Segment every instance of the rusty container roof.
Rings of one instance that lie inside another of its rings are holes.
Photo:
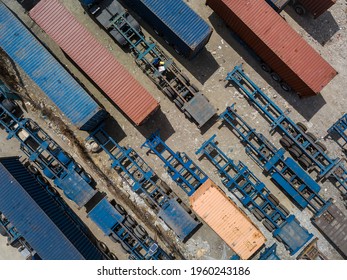
[[[144,87],[142,87],[105,47],[80,23],[74,17],[63,5],[59,0],[41,0],[29,13],[31,18],[58,44],[63,50],[101,89],[137,126],[143,123],[152,113],[158,109],[159,104]]]
[[[264,1],[259,1],[241,0],[237,1],[231,0],[207,0],[207,4],[221,17],[225,20],[228,26],[244,41],[253,49],[256,54],[276,72],[287,83],[301,96],[308,96],[317,95],[333,78],[337,73],[335,69],[331,66],[293,29],[289,26],[287,22]]]
[[[189,198],[193,210],[223,239],[230,248],[244,260],[251,258],[262,246],[266,240],[264,236],[261,232],[238,206],[217,186],[209,179]]]

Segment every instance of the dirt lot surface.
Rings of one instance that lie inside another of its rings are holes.
[[[244,49],[217,15],[200,0],[188,0],[187,3],[213,27],[214,31],[210,41],[202,52],[192,62],[180,57],[139,18],[145,35],[153,37],[176,61],[181,68],[209,99],[219,114],[234,102],[239,114],[255,128],[269,138],[279,148],[279,134],[269,135],[269,124],[256,109],[252,107],[236,89],[231,86],[226,86],[225,77],[235,66],[242,63],[245,71],[276,103],[280,108],[289,110],[289,116],[295,121],[303,122],[327,147],[331,157],[345,158],[343,151],[339,145],[327,135],[327,130],[346,110],[347,66],[347,23],[346,18],[347,6],[346,1],[340,0],[326,13],[316,20],[308,16],[304,18],[297,16],[289,6],[281,13],[292,27],[306,39],[339,73],[319,96],[301,99],[296,94],[284,92],[279,85],[272,81],[269,75],[261,70],[259,63]],[[162,137],[174,151],[186,152],[221,188],[225,190],[215,169],[206,159],[199,159],[194,152],[208,139],[216,133],[219,146],[231,159],[245,163],[302,224],[310,232],[319,238],[318,247],[329,259],[343,259],[310,222],[311,212],[307,210],[301,211],[263,174],[261,169],[245,154],[244,147],[228,127],[224,126],[215,118],[200,130],[182,114],[178,108],[165,96],[137,66],[132,55],[121,48],[86,14],[77,0],[66,0],[62,1],[81,23],[87,27],[102,44],[106,46],[140,83],[161,103],[161,109],[144,126],[136,127],[96,89],[88,78],[77,69],[58,47],[28,16],[20,5],[13,1],[3,0],[23,21],[51,50],[70,71],[110,113],[113,118],[106,123],[106,130],[122,145],[128,145],[135,149],[157,173],[186,203],[188,198],[170,178],[164,169],[161,161],[155,155],[146,155],[146,149],[140,149],[141,145],[150,134],[159,129]],[[196,259],[228,259],[233,253],[226,245],[207,225],[203,225],[187,243],[183,244],[166,225],[151,212],[145,204],[110,167],[108,158],[104,153],[87,155],[83,148],[87,134],[73,128],[31,80],[27,78],[23,71],[4,59],[9,72],[19,77],[17,90],[24,96],[31,96],[24,103],[27,110],[25,116],[31,118],[37,122],[80,163],[90,172],[98,183],[97,187],[126,206],[160,243],[168,251],[174,251],[177,258]],[[107,243],[120,259],[126,258],[118,244],[114,244],[87,218],[84,210],[77,210],[74,203],[68,203],[74,209],[97,237]],[[253,222],[257,224],[267,239],[267,245],[278,244],[278,255],[283,259],[295,259],[296,255],[290,256],[282,244],[278,243],[254,216],[245,210]],[[15,140],[5,141],[6,134],[0,132],[0,156],[21,155]],[[321,185],[322,189],[321,194],[324,198],[333,198],[338,206],[347,214],[339,193],[328,180]],[[47,107],[50,114],[42,113],[39,107]],[[57,118],[52,119],[51,114],[61,118],[64,122],[57,122]],[[241,205],[231,193],[230,198]],[[74,133],[66,133],[67,128]]]

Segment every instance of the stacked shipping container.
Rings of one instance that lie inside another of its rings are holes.
[[[42,0],[28,13],[31,17],[64,51],[106,94],[135,124],[140,125],[152,114],[159,108],[159,104],[150,94],[147,90],[140,85],[116,59],[101,43],[97,41],[89,31],[77,21],[74,17],[63,5],[59,0]]]
[[[284,19],[273,10],[265,1],[233,0],[207,0],[207,4],[220,16],[225,20],[228,25],[241,39],[247,43],[262,60],[301,96],[310,96],[317,95],[333,78],[337,73],[309,44],[286,23]]]

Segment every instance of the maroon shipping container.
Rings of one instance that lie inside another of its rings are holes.
[[[207,4],[220,16],[224,19],[230,28],[244,41],[248,44],[263,61],[271,67],[273,71],[278,73],[284,82],[291,86],[300,96],[310,96],[317,95],[333,78],[337,73],[315,50],[288,25],[284,19],[271,8],[265,1],[247,0],[207,0]]]
[[[104,46],[98,41],[93,36],[85,27],[81,25],[63,5],[59,0],[42,0],[29,12],[30,16],[63,50],[106,94],[136,125],[140,125],[153,113],[159,108],[159,104],[146,89],[141,86]]]
[[[316,18],[318,17],[326,11],[332,6],[336,3],[336,0],[298,0],[299,5],[300,4],[309,12]]]

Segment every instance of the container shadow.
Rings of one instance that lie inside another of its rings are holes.
[[[139,132],[146,138],[147,138],[153,133],[158,130],[160,130],[160,134],[162,139],[165,141],[172,136],[175,132],[175,131],[169,120],[165,114],[160,110],[158,110],[155,114],[151,116],[149,120],[147,122],[140,126],[136,127]]]
[[[134,12],[130,11],[131,15],[139,22],[142,28],[146,30],[154,40],[154,41],[159,43],[164,49],[165,53],[169,54],[176,61],[183,65],[187,70],[191,74],[202,84],[203,84],[218,70],[220,66],[215,59],[211,53],[204,47],[191,61],[176,53],[173,47],[168,45],[163,38],[157,35],[149,25],[145,22]]]
[[[117,142],[119,142],[124,139],[127,135],[126,134],[119,124],[114,118],[110,116],[110,117],[106,119],[103,123],[103,128],[107,133],[113,139]]]
[[[287,92],[282,89],[278,83],[272,80],[270,74],[262,70],[259,59],[253,52],[249,47],[243,45],[238,38],[233,32],[216,13],[212,13],[209,19],[215,31],[244,59],[247,64],[251,67],[272,87],[293,107],[308,121],[326,104],[326,102],[321,94],[315,96],[302,98],[295,93],[291,92]],[[229,71],[232,71],[236,63],[231,62]]]
[[[333,36],[341,29],[338,24],[332,15],[330,11],[327,11],[315,20],[312,15],[301,16],[296,13],[293,8],[289,7],[284,10],[288,13],[288,15],[291,17],[311,36],[323,46],[330,41]]]

